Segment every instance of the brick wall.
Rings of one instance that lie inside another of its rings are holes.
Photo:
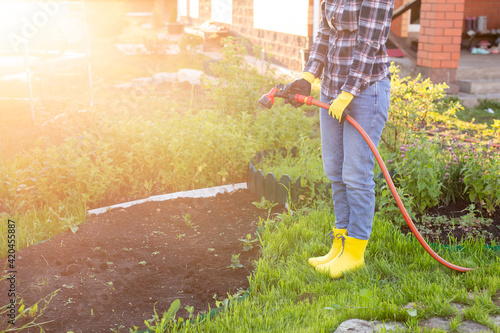
[[[409,15],[409,11],[408,11],[404,13],[404,14],[392,21],[391,26],[391,31],[396,35],[400,37],[408,37],[408,27]],[[394,9],[396,9],[400,7],[404,4],[408,2],[410,0],[395,0]]]
[[[235,0],[233,3],[232,23],[228,28],[234,36],[244,37],[253,45],[258,45],[264,48],[266,52],[273,54],[273,60],[277,63],[296,71],[301,71],[303,68],[302,56],[300,50],[304,49],[306,50],[310,48],[310,44],[312,39],[305,36],[301,36],[253,28],[253,0],[237,0],[237,6]],[[200,11],[198,19],[184,17],[183,21],[189,24],[198,25],[206,21],[211,19],[211,0],[199,0]],[[309,33],[312,34],[312,17],[308,29]],[[282,24],[292,24],[288,21]],[[312,8],[312,0],[309,0],[309,1]],[[312,15],[312,9],[310,14]]]
[[[458,68],[460,53],[462,28],[464,17],[464,0],[422,0],[420,22],[421,27],[420,30],[417,65],[433,68]]]
[[[483,16],[487,16],[487,29],[500,29],[500,0],[465,0],[465,17]]]
[[[487,29],[500,29],[500,0],[465,0],[464,13],[464,17],[470,17],[487,16]],[[407,22],[408,18],[408,14],[404,14],[403,16],[398,18],[392,22],[391,29],[397,36],[403,37],[407,37],[407,26],[401,22]],[[395,0],[395,4],[394,8],[396,9],[410,0]],[[462,31],[465,32],[465,21],[462,21]],[[461,4],[464,1],[460,1]]]
[[[420,15],[420,28],[417,63],[417,71],[421,73],[424,78],[428,78],[435,83],[447,82],[449,86],[448,93],[458,93],[458,86],[455,85],[456,73],[459,64],[462,33],[462,27],[464,19],[464,0],[422,0]]]
[[[236,35],[247,38],[251,44],[263,47],[265,51],[273,54],[274,60],[280,64],[293,70],[302,71],[302,60],[300,50],[309,48],[309,38],[303,36],[293,35],[277,32],[253,28],[253,0],[239,0],[237,6],[233,6],[233,23],[229,29]],[[290,22],[283,22],[283,24],[290,24]]]

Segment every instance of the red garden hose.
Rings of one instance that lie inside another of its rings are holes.
[[[466,268],[451,263],[442,258],[428,245],[419,232],[412,221],[401,200],[390,175],[381,156],[376,147],[368,135],[360,125],[349,115],[347,115],[346,119],[361,135],[367,143],[374,155],[381,169],[393,195],[399,208],[402,213],[405,220],[410,229],[424,249],[437,261],[443,265],[456,271],[463,272],[473,270],[473,268]],[[295,100],[309,105],[313,104],[328,110],[330,106],[329,104],[313,99],[312,96],[307,97],[302,95],[296,95]]]
[[[399,208],[402,213],[405,220],[410,229],[424,249],[438,262],[447,267],[459,272],[464,272],[472,270],[474,268],[467,268],[456,265],[449,262],[440,257],[425,241],[415,226],[405,208],[397,191],[385,164],[376,147],[368,135],[364,130],[351,116],[347,115],[346,120],[361,134],[373,153],[382,171]],[[328,110],[330,106],[329,104],[316,100],[311,96],[306,96],[297,94],[293,97],[297,102],[304,103],[307,105],[315,105]],[[273,88],[270,93],[264,95],[261,99],[261,103],[269,107],[274,103],[274,96],[279,97],[290,97],[288,96],[282,96],[279,89]],[[267,105],[263,103],[267,101]]]

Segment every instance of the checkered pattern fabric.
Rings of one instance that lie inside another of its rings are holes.
[[[304,69],[318,77],[323,74],[322,83],[322,93],[332,99],[336,98],[342,90],[357,96],[372,84],[390,75],[390,63],[385,46],[389,34],[395,0],[324,0],[321,7],[322,15],[321,26],[313,44],[309,59]]]

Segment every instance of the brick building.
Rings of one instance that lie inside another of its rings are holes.
[[[397,45],[415,64],[424,77],[429,77],[435,82],[447,82],[453,85],[459,62],[461,49],[477,42],[478,36],[471,38],[465,34],[467,29],[465,19],[471,17],[486,16],[488,29],[500,29],[500,0],[396,0],[390,41]],[[301,71],[320,22],[320,0],[177,0],[178,15],[185,24],[196,25],[209,20],[225,23],[233,35],[246,37],[250,42],[272,52],[276,61],[294,70]],[[480,39],[500,37],[493,34],[483,34]]]

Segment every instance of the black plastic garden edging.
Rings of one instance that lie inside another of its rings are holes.
[[[281,148],[278,152],[271,150],[258,153],[250,159],[247,180],[247,188],[251,193],[256,195],[260,200],[263,196],[266,200],[280,204],[284,204],[289,201],[293,202],[297,202],[300,196],[307,193],[308,188],[302,186],[302,175],[294,181],[287,173],[278,180],[272,171],[264,175],[263,171],[256,166],[267,156],[279,154],[286,158],[288,152],[285,148]],[[329,196],[330,184],[322,182],[314,183],[314,189],[315,193],[323,194]],[[292,156],[296,156],[296,146],[289,151]]]

